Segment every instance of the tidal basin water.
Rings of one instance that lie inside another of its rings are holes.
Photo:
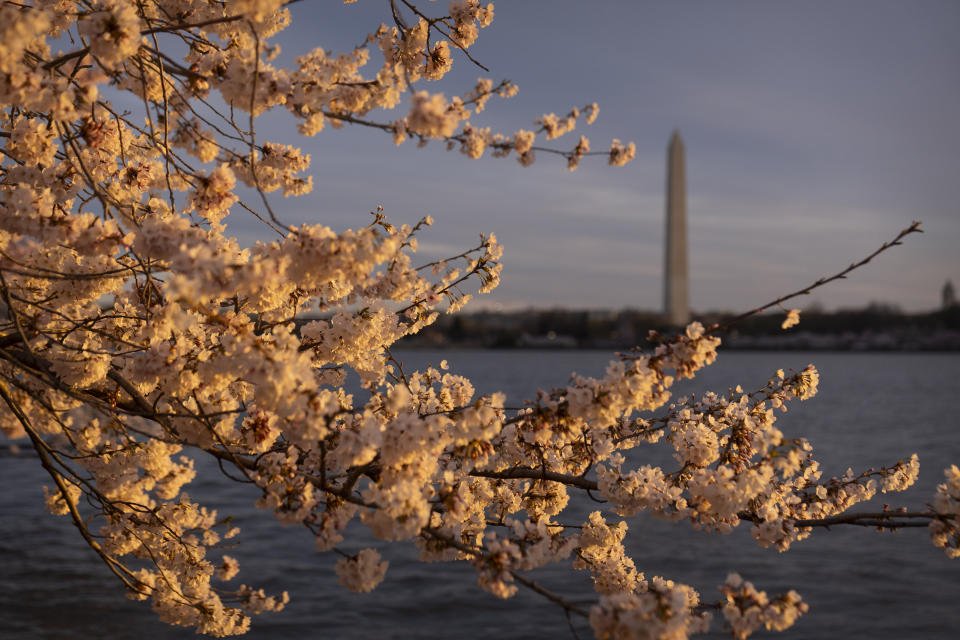
[[[627,546],[645,576],[660,575],[695,586],[705,601],[715,600],[726,575],[734,570],[772,595],[794,587],[812,608],[793,628],[781,634],[762,632],[754,637],[809,638],[958,638],[960,633],[960,560],[950,560],[930,543],[926,529],[910,529],[891,534],[853,526],[819,531],[784,554],[757,546],[744,525],[729,535],[704,534],[684,523],[672,524],[641,515],[631,520]],[[264,588],[269,594],[287,589],[292,599],[284,612],[256,616],[249,639],[447,638],[468,639],[573,638],[561,609],[524,590],[504,602],[477,587],[475,571],[466,564],[419,564],[411,544],[374,541],[360,525],[341,547],[350,552],[374,545],[391,564],[385,581],[373,594],[352,594],[339,587],[333,571],[336,556],[317,553],[308,530],[280,526],[269,513],[254,509],[252,487],[226,481],[211,464],[199,464],[200,475],[189,488],[191,497],[234,517],[242,533],[229,553],[240,560],[241,574],[233,580]],[[812,362],[821,370],[820,394],[805,403],[795,402],[777,423],[787,437],[808,437],[827,477],[891,463],[917,452],[922,466],[919,482],[906,493],[881,495],[871,503],[920,506],[930,499],[946,465],[960,461],[960,356],[948,354],[755,353],[722,352],[718,362],[675,389],[679,395],[731,387],[758,388],[779,368],[800,369]],[[0,466],[0,639],[133,638],[140,640],[194,638],[193,630],[171,628],[159,623],[147,604],[126,600],[121,585],[84,544],[67,517],[52,517],[44,511],[41,484],[49,482],[35,457],[4,453]],[[452,371],[471,377],[479,392],[505,391],[512,405],[535,396],[537,389],[563,385],[570,372],[599,376],[611,354],[591,351],[418,351],[399,354],[407,370],[448,359]],[[558,565],[533,572],[532,577],[564,595],[587,602],[595,598],[586,574]],[[584,514],[600,505],[578,501],[563,522],[582,521]],[[669,462],[664,446],[646,447],[657,463]],[[580,638],[592,637],[586,623],[574,620]],[[710,637],[726,637],[716,620]]]

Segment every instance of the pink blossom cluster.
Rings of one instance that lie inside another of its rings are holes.
[[[944,472],[945,482],[938,485],[933,504],[937,517],[930,522],[929,527],[933,544],[942,549],[950,559],[960,557],[960,469],[954,464]]]

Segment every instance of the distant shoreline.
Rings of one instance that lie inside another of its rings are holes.
[[[471,314],[441,315],[436,323],[398,342],[396,347],[406,349],[585,349],[626,350],[647,344],[648,333],[655,331],[662,335],[671,335],[680,329],[666,325],[659,313],[629,310],[621,311],[591,310],[528,310],[517,312],[479,312]],[[960,352],[960,306],[922,314],[907,314],[890,307],[877,305],[862,309],[826,313],[813,310],[801,313],[799,326],[786,330],[781,328],[785,313],[756,315],[740,321],[720,334],[724,350],[763,351],[778,350],[864,352]],[[728,313],[707,313],[693,316],[705,325],[724,324],[735,316]]]
[[[643,350],[645,345],[620,345],[602,346],[598,345],[572,346],[488,346],[472,343],[461,343],[440,345],[409,342],[399,342],[393,350],[412,351],[569,351],[627,351],[638,346]],[[754,352],[795,351],[800,352],[870,353],[942,353],[946,354],[960,352],[960,346],[933,347],[911,347],[907,346],[885,347],[854,347],[786,346],[746,346],[724,343],[720,347],[721,351]]]

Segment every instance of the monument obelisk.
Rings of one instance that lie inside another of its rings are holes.
[[[666,234],[664,300],[664,311],[667,321],[673,325],[684,325],[689,322],[686,207],[685,156],[684,145],[678,130],[674,130],[668,148],[666,191]]]

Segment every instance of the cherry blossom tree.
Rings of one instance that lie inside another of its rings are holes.
[[[449,71],[455,57],[482,68],[468,50],[494,16],[493,6],[462,0],[423,9],[406,0],[385,2],[384,20],[352,51],[334,54],[317,47],[289,69],[276,68],[275,36],[289,24],[292,0],[25,0],[0,6],[0,91],[3,105],[0,222],[0,427],[8,438],[27,442],[50,477],[45,506],[68,520],[135,599],[149,600],[161,621],[218,637],[246,632],[254,614],[282,609],[288,597],[235,582],[239,563],[223,551],[224,542],[242,534],[220,515],[187,497],[197,456],[214,457],[227,478],[248,481],[256,506],[309,531],[319,551],[341,554],[335,574],[346,589],[368,592],[383,580],[388,567],[375,548],[348,555],[337,546],[361,526],[381,540],[417,545],[424,561],[462,561],[475,567],[480,585],[495,597],[508,598],[521,588],[534,590],[572,616],[586,617],[598,638],[683,638],[706,629],[714,617],[738,639],[759,628],[786,629],[808,608],[796,591],[770,597],[734,573],[725,579],[715,601],[665,577],[644,577],[624,550],[629,518],[642,513],[720,533],[746,525],[759,544],[785,550],[823,526],[928,527],[933,543],[952,557],[960,555],[960,469],[951,467],[928,507],[850,513],[849,508],[881,492],[903,490],[918,476],[917,456],[858,474],[824,479],[809,443],[779,431],[775,412],[817,393],[818,371],[774,372],[763,388],[671,401],[670,387],[715,360],[719,327],[693,323],[676,336],[651,336],[651,346],[615,356],[602,378],[576,377],[518,407],[506,407],[503,394],[477,395],[469,380],[438,368],[406,372],[391,355],[390,345],[469,303],[471,285],[484,295],[499,284],[501,248],[492,234],[456,256],[417,265],[417,239],[433,221],[394,225],[378,210],[355,230],[336,231],[309,221],[289,227],[272,193],[298,197],[311,192],[310,159],[294,146],[259,139],[255,120],[270,110],[288,110],[305,137],[343,126],[379,128],[396,144],[438,140],[474,159],[488,154],[530,165],[538,153],[559,155],[571,171],[587,156],[601,156],[616,167],[633,158],[635,146],[617,141],[595,152],[586,136],[562,150],[546,145],[598,117],[596,104],[535,118],[532,128],[504,134],[471,125],[470,116],[517,92],[514,84],[484,79],[452,98],[427,88]],[[568,601],[531,580],[526,572],[546,563],[568,563],[594,580],[594,605]],[[227,233],[226,216],[256,216],[269,239],[245,248]],[[559,516],[577,492],[606,502],[579,525],[561,522]],[[643,464],[642,449],[658,444],[674,451],[676,470]],[[847,273],[842,272],[745,314],[762,312]],[[847,272],[918,230],[916,223]],[[364,397],[345,392],[347,376],[363,381]],[[114,106],[133,97],[141,107],[136,113]]]

